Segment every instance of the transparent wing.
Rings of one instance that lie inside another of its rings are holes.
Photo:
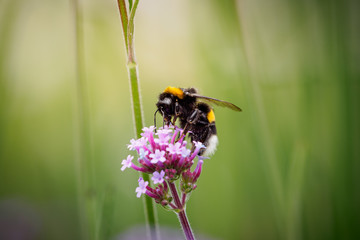
[[[217,106],[229,108],[235,111],[239,111],[237,112],[243,111],[240,108],[233,104],[229,102],[213,98],[199,95],[197,94],[188,94],[190,95],[198,98],[198,100],[207,103],[217,105]]]

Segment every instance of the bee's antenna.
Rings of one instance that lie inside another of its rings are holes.
[[[154,114],[154,120],[155,134],[156,132],[156,115],[159,110],[160,109],[157,109]]]

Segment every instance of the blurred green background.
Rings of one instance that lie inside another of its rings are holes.
[[[215,0],[183,1],[154,0],[148,1],[141,0],[136,19],[136,48],[140,74],[142,97],[146,125],[152,125],[152,119],[158,94],[168,85],[198,88],[202,94],[232,102],[244,109],[242,114],[215,107],[220,145],[215,155],[205,163],[203,173],[187,207],[188,215],[195,234],[201,234],[213,239],[360,239],[360,137],[359,132],[360,74],[360,1]],[[84,68],[79,70],[85,81],[79,88],[85,93],[84,110],[85,119],[79,122],[78,100],[74,6],[72,1],[38,0],[0,0],[0,235],[9,239],[113,239],[133,227],[144,224],[142,201],[135,197],[138,174],[133,171],[120,172],[121,162],[129,153],[125,146],[134,135],[124,48],[117,2],[93,0],[81,1],[83,41],[80,47],[84,52]],[[172,227],[181,232],[175,215],[158,207],[160,227]],[[24,238],[10,238],[8,234],[15,231]],[[83,139],[84,150],[80,149],[78,139]],[[84,138],[79,137],[80,128],[84,130]],[[81,155],[86,159],[86,163],[80,163]]]

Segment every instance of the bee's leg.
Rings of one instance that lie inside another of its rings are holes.
[[[175,113],[172,123],[175,127],[175,123],[178,117],[180,116],[181,112],[182,109],[177,100],[176,99],[175,106]]]
[[[209,125],[209,123],[205,121],[199,120],[196,122],[203,125]]]
[[[180,139],[184,137],[190,129],[192,125],[197,123],[200,117],[200,110],[196,109],[195,109],[187,119],[187,122],[180,137],[178,138]]]
[[[190,124],[188,123],[187,122],[183,129],[183,135],[187,134],[187,132],[188,132],[190,128]]]
[[[164,118],[163,121],[163,129],[165,124],[168,128],[170,125],[171,123],[172,125],[172,118],[169,119],[171,120],[168,120]]]
[[[177,142],[181,139],[186,135],[190,128],[190,127],[189,123],[186,123],[185,127],[184,127],[182,132],[180,136],[177,138],[176,142]]]
[[[200,117],[200,113],[201,113],[199,109],[195,109],[190,115],[187,119],[187,122],[190,124],[196,124],[198,121]]]
[[[185,128],[184,126],[183,131],[181,136],[182,138],[184,134],[185,136],[189,131],[191,129],[191,125],[188,123],[186,123]]]
[[[176,122],[178,116],[175,115],[173,118],[172,122],[171,122],[173,126],[175,126],[175,122]]]
[[[192,142],[192,146],[190,154],[192,154],[195,150],[196,147],[195,146],[194,142]]]

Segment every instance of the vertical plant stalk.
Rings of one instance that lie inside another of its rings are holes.
[[[168,182],[169,187],[171,191],[176,207],[180,210],[176,213],[178,217],[184,233],[187,240],[195,240],[194,234],[193,233],[185,211],[185,206],[180,200],[175,184],[172,182]]]
[[[134,123],[135,134],[137,138],[141,138],[141,131],[144,125],[143,118],[142,110],[141,97],[139,83],[138,67],[136,61],[135,51],[134,44],[134,19],[138,4],[140,0],[130,1],[129,2],[130,15],[128,19],[126,5],[124,0],[118,0],[118,4],[126,50],[127,52],[127,67],[129,76],[131,97],[132,106]],[[148,235],[150,239],[159,239],[157,224],[157,216],[153,201],[150,197],[145,196],[143,199],[144,205],[145,214],[147,225],[148,231]],[[141,175],[144,180],[150,182],[149,174],[142,173]]]
[[[82,22],[78,0],[71,0],[73,10],[75,26],[75,67],[76,75],[75,98],[75,114],[74,112],[75,124],[74,138],[75,146],[75,171],[77,187],[77,197],[79,213],[81,238],[86,240],[90,237],[87,232],[88,224],[86,215],[85,198],[84,193],[86,184],[85,177],[86,146],[86,126],[85,101],[85,96],[84,89],[85,85],[84,62],[83,56],[84,52],[82,45],[83,41]]]
[[[94,164],[91,151],[92,139],[91,133],[89,93],[85,73],[85,54],[84,43],[83,22],[83,18],[79,0],[72,0],[75,28],[75,63],[76,71],[75,114],[74,112],[75,124],[74,138],[75,146],[75,154],[76,164],[75,169],[76,173],[78,206],[82,239],[98,239],[99,228],[97,212],[97,199],[95,194],[95,183]]]

